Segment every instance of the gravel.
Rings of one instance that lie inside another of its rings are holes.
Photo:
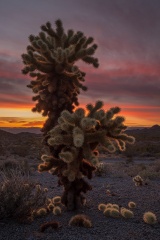
[[[122,177],[124,178],[109,176],[102,177],[94,177],[90,182],[93,188],[94,189],[86,194],[87,200],[87,204],[83,209],[73,212],[68,212],[64,207],[61,216],[55,216],[51,213],[43,218],[36,219],[30,224],[19,224],[13,220],[3,221],[0,222],[0,240],[54,240],[127,240],[131,239],[132,240],[156,240],[160,239],[160,180],[149,181],[149,184],[141,187],[136,187],[133,182],[131,177]],[[117,219],[105,217],[102,212],[99,211],[97,207],[99,203],[115,203],[126,208],[129,201],[134,201],[138,206],[133,210],[134,214],[134,219],[127,219],[119,218]],[[53,176],[48,173],[41,173],[35,172],[33,176],[30,176],[36,181],[49,189],[48,193],[48,197],[52,197],[62,194],[62,187],[57,187],[57,177]],[[82,213],[88,215],[92,221],[94,227],[88,228],[68,226],[68,223],[71,217],[78,213]],[[45,222],[52,221],[59,221],[62,227],[57,230],[48,229],[43,234],[39,230],[40,225]],[[142,218],[145,211],[151,211],[155,213],[159,222],[153,226],[144,223]],[[111,193],[111,197],[106,194],[107,188]]]

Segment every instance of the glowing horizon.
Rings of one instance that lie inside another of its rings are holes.
[[[39,127],[41,128],[47,117],[42,117],[40,113],[33,113],[30,109],[34,106],[33,104],[26,107],[20,108],[22,107],[16,108],[0,108],[0,127]],[[128,127],[150,127],[154,125],[158,124],[156,120],[157,114],[160,118],[160,113],[158,113],[159,109],[158,107],[151,108],[147,107],[144,110],[144,106],[121,106],[121,112],[117,115],[121,115],[124,116],[126,120],[125,123]],[[106,104],[103,108],[106,110],[117,105],[110,105],[110,106]],[[151,110],[157,112],[156,118],[153,113],[150,117],[150,114]],[[85,104],[83,104],[78,107],[80,107],[85,108]],[[146,120],[144,120],[144,115],[146,118]]]

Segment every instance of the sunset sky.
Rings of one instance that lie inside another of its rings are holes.
[[[26,48],[29,43],[28,36],[31,34],[37,35],[40,30],[40,26],[50,20],[53,26],[56,19],[60,18],[63,22],[65,30],[72,29],[76,31],[82,31],[85,35],[94,37],[95,41],[98,46],[95,56],[99,58],[100,67],[96,70],[91,66],[78,62],[81,69],[87,73],[85,85],[88,87],[88,91],[79,95],[79,101],[83,107],[88,102],[94,102],[99,99],[104,101],[106,110],[110,107],[119,106],[122,110],[121,115],[125,116],[127,126],[151,126],[155,124],[160,124],[160,0],[26,0],[1,0],[0,3],[0,127],[34,127],[41,126],[45,120],[39,113],[32,113],[31,109],[34,105],[31,99],[33,95],[32,91],[25,86],[29,83],[29,77],[22,75],[21,70],[23,66],[21,58],[21,54],[26,52]]]

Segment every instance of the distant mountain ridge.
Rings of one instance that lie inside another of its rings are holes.
[[[14,127],[16,128],[4,127],[0,127],[0,130],[2,130],[6,132],[14,134],[23,133],[31,133],[38,134],[42,134],[41,129],[37,127],[26,128],[22,128]]]
[[[0,131],[2,130],[6,132],[14,134],[23,133],[29,133],[38,134],[42,134],[41,129],[41,128],[36,127],[26,128],[22,128],[14,127],[16,128],[4,127],[0,127]],[[160,131],[160,125],[156,124],[158,125],[154,125],[151,127],[129,127],[128,126],[127,131],[135,131],[135,132],[151,130],[156,131]]]
[[[40,157],[44,152],[45,146],[42,146],[42,143],[43,135],[40,131],[40,128],[14,128],[16,129],[8,128],[0,128],[0,156],[9,155],[16,155],[24,157],[28,156],[39,159]],[[158,125],[154,125],[153,127],[147,128],[134,129],[132,128],[126,130],[126,133],[131,136],[134,136],[136,140],[134,145],[128,146],[126,151],[123,153],[127,156],[131,155],[136,156],[142,155],[147,156],[160,156],[160,126]]]

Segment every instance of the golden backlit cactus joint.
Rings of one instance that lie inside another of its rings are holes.
[[[80,150],[83,152],[83,157],[88,160],[91,164],[95,165],[98,161],[98,157],[93,153],[99,143],[109,152],[114,152],[118,149],[124,151],[126,146],[126,142],[131,144],[134,143],[134,138],[124,133],[123,132],[126,127],[122,121],[117,121],[118,116],[114,118],[114,110],[113,113],[113,117],[108,120],[108,117],[106,117],[109,111],[111,112],[113,108],[106,112],[102,109],[99,110],[103,104],[101,101],[97,101],[94,107],[84,113],[84,109],[79,108],[73,113],[69,113],[66,109],[62,112],[60,117],[58,120],[59,124],[48,133],[48,144],[53,147],[56,145],[65,145],[64,146],[59,154],[59,158],[61,159],[69,165],[73,165],[73,162],[76,161],[78,155]],[[102,110],[104,114],[102,120],[97,119],[97,112]],[[95,148],[93,150],[92,146],[93,142],[95,144]],[[76,114],[80,112],[84,114]],[[66,127],[64,129],[64,123]]]

